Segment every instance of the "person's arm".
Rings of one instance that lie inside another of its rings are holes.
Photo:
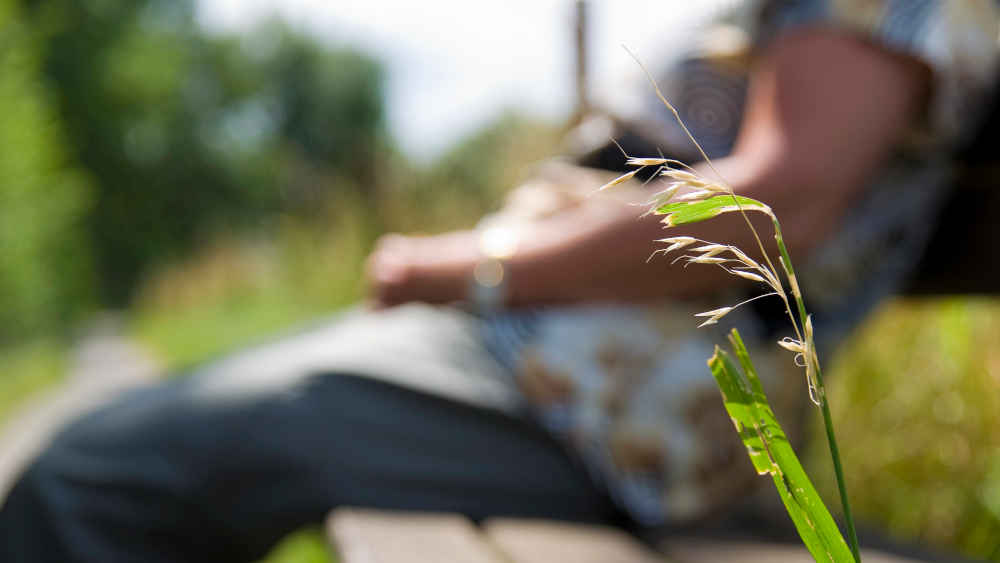
[[[892,150],[925,103],[929,81],[927,68],[851,36],[820,29],[781,36],[767,51],[753,71],[743,123],[732,155],[714,162],[715,166],[736,192],[768,203],[782,219],[785,238],[793,255],[805,254],[831,233],[869,177]],[[636,208],[596,201],[529,225],[516,254],[508,260],[510,305],[617,300],[630,301],[713,292],[736,280],[705,267],[691,267],[682,274],[665,259],[646,260],[658,246],[652,240],[686,233],[716,242],[733,243],[749,251],[756,247],[743,220],[734,214],[691,228],[664,230],[655,215],[637,219]],[[478,255],[476,236],[468,231],[434,237],[390,239],[379,245],[369,261],[374,301],[389,306],[413,300],[440,303],[463,299]],[[768,223],[761,223],[765,244],[771,240]],[[700,170],[709,177],[713,176],[703,165]]]

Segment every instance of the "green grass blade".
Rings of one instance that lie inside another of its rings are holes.
[[[770,207],[756,200],[742,196],[724,195],[720,195],[697,201],[668,203],[656,209],[655,214],[667,216],[662,221],[668,226],[674,226],[699,222],[712,218],[724,213],[740,211],[741,206],[744,211],[758,211],[771,214]]]
[[[758,473],[771,475],[781,498],[805,545],[816,561],[840,563],[853,563],[855,559],[836,524],[802,467],[768,402],[762,386],[738,332],[734,329],[729,337],[739,364],[735,363],[730,355],[718,347],[708,363],[722,393],[725,407],[733,421],[754,466]]]

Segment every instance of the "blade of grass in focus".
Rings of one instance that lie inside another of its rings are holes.
[[[687,202],[674,202],[663,205],[656,209],[656,214],[666,216],[663,221],[666,225],[673,226],[694,223],[710,219],[727,212],[746,211],[762,211],[770,214],[770,208],[764,204],[756,200],[742,196],[728,195],[720,195],[703,200]]]
[[[730,341],[739,363],[739,367],[727,352],[718,347],[708,363],[722,393],[725,407],[736,427],[741,440],[746,447],[752,463],[759,474],[770,474],[789,515],[806,547],[817,561],[851,562],[855,559],[831,515],[801,465],[771,408],[739,333],[734,329],[730,335]]]

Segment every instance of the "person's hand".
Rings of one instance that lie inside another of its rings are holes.
[[[440,304],[462,300],[466,296],[472,271],[479,258],[477,235],[472,231],[458,231],[434,236],[405,236],[397,234],[385,235],[378,240],[367,262],[367,275],[372,306],[376,308],[386,308],[413,301]]]

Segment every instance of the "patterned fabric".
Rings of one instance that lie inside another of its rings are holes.
[[[787,353],[779,353],[764,310],[748,308],[726,317],[718,328],[694,331],[693,313],[736,302],[740,296],[720,296],[705,303],[669,303],[653,306],[556,308],[498,315],[485,321],[485,339],[493,353],[516,374],[517,382],[543,425],[576,450],[638,522],[653,524],[702,517],[756,479],[719,401],[719,395],[704,363],[730,326],[741,327],[781,418],[793,417],[808,400],[804,381]],[[933,92],[927,114],[898,149],[833,236],[798,269],[815,320],[821,349],[829,350],[874,304],[900,287],[924,247],[937,208],[949,183],[948,152],[961,137],[961,125],[979,111],[997,65],[997,5],[991,2],[931,0],[776,0],[746,3],[720,17],[693,52],[674,64],[667,78],[668,94],[692,131],[713,158],[731,151],[743,109],[748,66],[757,50],[788,30],[819,26],[838,29],[923,62],[933,70]],[[688,143],[668,113],[657,106],[645,109],[644,133],[653,132],[668,154],[688,156]]]

